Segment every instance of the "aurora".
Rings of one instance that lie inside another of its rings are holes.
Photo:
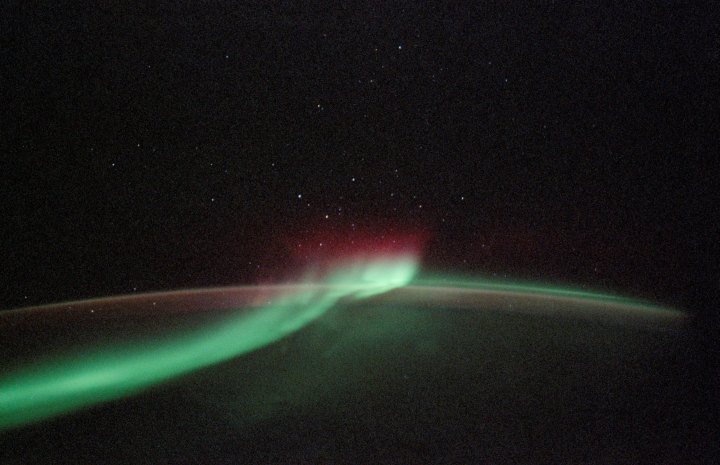
[[[416,256],[402,255],[348,260],[335,265],[327,271],[293,284],[242,288],[246,294],[252,290],[253,298],[248,302],[237,301],[234,307],[231,298],[239,288],[220,288],[207,291],[180,291],[84,301],[9,311],[0,314],[0,331],[11,330],[3,324],[23,315],[69,309],[70,314],[110,311],[110,303],[121,308],[136,306],[155,309],[155,303],[160,302],[167,308],[184,304],[195,312],[215,308],[225,310],[222,315],[203,322],[199,328],[171,331],[162,335],[112,343],[100,342],[70,354],[46,353],[42,359],[24,364],[0,376],[0,429],[14,428],[132,395],[144,389],[200,369],[224,362],[270,345],[308,326],[341,302],[384,299],[388,302],[399,299],[418,304],[432,300],[439,302],[445,299],[456,307],[484,305],[523,311],[536,311],[545,304],[556,307],[604,311],[614,307],[623,309],[625,315],[632,313],[675,321],[682,319],[682,312],[645,302],[617,296],[530,283],[518,283],[438,276],[416,280],[418,265]]]
[[[372,260],[338,268],[329,272],[321,286],[306,285],[274,298],[268,304],[198,330],[159,341],[150,340],[137,344],[93,348],[76,357],[50,359],[3,376],[0,380],[0,428],[18,426],[72,411],[83,407],[129,395],[141,389],[197,369],[218,363],[265,346],[298,330],[319,317],[342,298],[366,298],[408,284],[418,268],[414,258],[408,256]]]

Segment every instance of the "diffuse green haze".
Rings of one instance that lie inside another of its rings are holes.
[[[339,267],[328,274],[321,286],[300,287],[297,292],[279,297],[267,305],[240,314],[220,323],[160,341],[154,340],[123,347],[95,347],[81,356],[47,360],[31,367],[0,376],[0,429],[20,426],[128,395],[155,384],[189,372],[239,356],[272,343],[298,330],[319,317],[343,298],[365,298],[407,285],[418,269],[414,256],[370,260]]]

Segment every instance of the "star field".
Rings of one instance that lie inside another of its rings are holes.
[[[2,189],[4,226],[2,307],[100,295],[210,285],[264,282],[286,274],[323,248],[316,235],[353,242],[353,230],[380,237],[403,231],[426,231],[423,267],[565,282],[683,304],[695,298],[691,288],[712,282],[708,249],[715,246],[713,183],[703,159],[716,148],[712,136],[718,123],[709,83],[718,63],[717,45],[711,38],[718,27],[698,8],[682,5],[645,8],[559,5],[527,6],[516,3],[419,6],[382,2],[363,5],[238,5],[220,2],[89,9],[76,5],[6,7],[1,25],[8,44],[2,56],[3,86]]]

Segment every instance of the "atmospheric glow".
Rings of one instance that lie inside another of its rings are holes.
[[[226,321],[198,330],[159,341],[155,340],[119,347],[98,347],[80,356],[45,361],[23,370],[3,376],[0,380],[0,429],[19,426],[73,411],[84,407],[129,395],[139,390],[180,375],[236,357],[272,343],[298,330],[319,317],[343,298],[364,298],[404,286],[411,280],[417,268],[416,260],[412,255],[370,260],[330,270],[322,286],[300,286],[293,292],[278,297],[262,307],[246,311]]]
[[[273,343],[303,328],[343,301],[363,299],[398,290],[386,297],[408,304],[428,302],[436,308],[466,308],[476,310],[519,310],[533,312],[575,309],[582,313],[606,312],[620,316],[637,315],[656,323],[660,317],[669,322],[681,321],[683,314],[671,309],[619,296],[538,284],[436,276],[429,279],[414,279],[418,268],[416,256],[410,253],[371,257],[356,255],[340,260],[326,272],[316,269],[312,280],[290,285],[263,287],[269,294],[249,306],[232,300],[215,308],[210,300],[194,297],[196,292],[175,292],[156,296],[169,302],[169,310],[195,298],[192,308],[232,310],[232,316],[206,324],[199,329],[154,337],[133,343],[95,345],[74,356],[51,354],[34,364],[0,375],[0,429],[17,427],[130,395],[154,385],[193,371],[235,358]],[[135,296],[93,300],[93,306],[139,299]],[[223,294],[223,289],[216,289],[206,296]],[[362,332],[364,327],[356,327],[353,332]],[[14,314],[22,316],[23,309]]]
[[[432,288],[453,289],[463,289],[472,290],[487,294],[502,294],[523,295],[581,301],[623,306],[627,306],[637,309],[642,309],[658,311],[665,311],[676,314],[681,314],[678,311],[649,302],[609,293],[582,290],[573,288],[531,282],[515,281],[507,281],[492,279],[458,277],[443,275],[438,275],[414,280],[412,284],[416,286]]]

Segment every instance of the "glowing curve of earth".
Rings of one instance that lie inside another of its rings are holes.
[[[15,352],[12,357],[14,369],[0,376],[0,429],[17,427],[132,394],[160,382],[252,352],[286,337],[319,319],[331,309],[359,300],[378,308],[400,303],[404,306],[490,310],[551,315],[556,313],[663,327],[677,326],[683,321],[683,313],[647,303],[617,296],[548,286],[479,280],[439,278],[412,281],[417,267],[413,258],[409,256],[371,260],[333,269],[322,282],[266,286],[201,289],[97,299],[0,312],[0,332],[7,341],[11,330],[23,335],[22,326],[35,328],[50,325],[53,320],[78,327],[95,326],[89,333],[95,336],[80,344],[55,339],[43,345],[42,354]],[[139,331],[121,329],[114,336],[112,326],[101,326],[109,319],[154,319],[176,329],[150,329],[151,323]],[[363,329],[374,316],[365,321],[355,320],[354,333],[363,333]],[[373,333],[393,332],[390,322],[383,330],[375,321]],[[163,322],[175,314],[177,322]],[[329,348],[325,357],[337,348]],[[20,342],[7,347],[21,346]]]

